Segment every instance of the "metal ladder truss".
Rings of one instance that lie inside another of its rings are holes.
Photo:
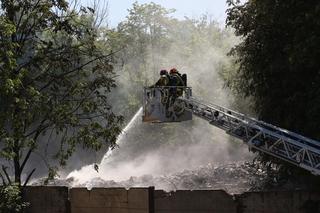
[[[185,102],[186,109],[192,111],[193,114],[198,116],[203,119],[207,120],[211,124],[226,131],[230,135],[240,139],[248,145],[250,150],[256,150],[286,161],[311,172],[313,175],[320,175],[320,142],[307,138],[298,134],[249,117],[245,115],[217,105],[203,102],[192,97],[187,98],[179,98],[179,101]]]

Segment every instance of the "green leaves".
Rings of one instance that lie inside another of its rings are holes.
[[[16,213],[23,212],[23,210],[29,206],[29,203],[23,202],[21,188],[16,184],[12,184],[14,185],[4,186],[2,187],[0,191],[0,211],[5,213],[14,212]]]
[[[243,37],[243,41],[233,49],[232,54],[238,57],[238,63],[239,67],[235,73],[229,77],[229,86],[241,95],[252,98],[254,107],[260,118],[266,121],[297,132],[302,133],[309,137],[320,138],[319,129],[319,125],[315,125],[314,120],[318,120],[320,113],[313,113],[319,110],[320,107],[314,98],[319,96],[318,90],[315,89],[320,82],[320,66],[318,62],[320,39],[320,31],[318,19],[319,13],[319,3],[315,1],[307,2],[293,0],[281,1],[265,1],[249,1],[243,5],[235,4],[228,10],[228,15],[227,24],[235,28],[236,34]]]
[[[2,38],[10,37],[10,36],[16,32],[16,28],[14,24],[14,23],[11,22],[7,17],[1,16],[0,19],[0,34]]]
[[[2,1],[2,12],[0,16],[0,117],[0,136],[1,147],[0,156],[11,163],[16,171],[12,175],[16,175],[15,179],[20,181],[24,166],[19,166],[23,162],[28,161],[31,154],[47,144],[54,148],[59,147],[58,151],[51,156],[46,156],[45,162],[48,166],[49,179],[55,178],[58,170],[58,165],[64,166],[69,158],[75,150],[76,145],[82,145],[87,148],[96,150],[114,143],[123,117],[114,115],[108,102],[108,94],[115,85],[111,56],[105,53],[106,46],[100,45],[98,31],[94,26],[93,9],[87,9],[91,12],[69,8],[66,0],[24,1]],[[57,137],[52,141],[51,135],[55,133]]]

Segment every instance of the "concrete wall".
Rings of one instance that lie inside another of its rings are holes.
[[[128,190],[121,188],[95,188],[89,191],[85,188],[72,188],[70,191],[70,197],[71,213],[149,213],[149,188],[132,188]]]
[[[163,191],[156,190],[154,195],[155,205],[155,213],[181,213],[185,212],[192,213],[215,213],[213,212],[222,213],[236,213],[237,206],[232,197],[224,191],[218,190],[215,191],[211,190],[206,191],[202,190],[188,191],[190,190],[181,191],[179,190],[175,192],[167,193]]]
[[[220,213],[285,213],[320,213],[320,191],[309,192],[305,191],[290,191],[268,192],[250,192],[239,195],[232,196],[223,191],[179,191],[167,193],[162,191],[155,191],[154,199],[155,201],[155,213],[180,213],[184,212],[213,213],[215,212]]]
[[[299,191],[286,191],[281,192],[255,192],[245,193],[236,197],[239,202],[238,213],[320,213],[320,191],[315,192]]]
[[[68,213],[68,188],[66,187],[51,187],[38,186],[34,187],[26,187],[23,193],[25,201],[31,204],[29,208],[28,208],[26,212],[29,213]]]
[[[250,192],[239,195],[232,196],[221,190],[204,190],[186,191],[179,190],[175,192],[165,192],[161,190],[156,190],[152,187],[148,188],[132,188],[128,190],[123,188],[94,188],[90,191],[85,188],[73,188],[69,190],[65,187],[27,187],[24,192],[24,199],[31,204],[26,213],[210,213],[309,213],[320,213],[320,190],[312,192],[308,191],[256,192]]]

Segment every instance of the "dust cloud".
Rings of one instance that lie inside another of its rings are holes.
[[[67,177],[73,186],[85,186],[90,188],[96,186],[100,186],[102,181],[115,181],[112,186],[117,186],[117,182],[132,180],[125,186],[148,186],[150,179],[172,174],[186,170],[195,171],[203,166],[214,165],[220,165],[243,162],[251,158],[246,146],[236,141],[230,141],[229,137],[220,130],[212,126],[206,122],[196,118],[192,121],[184,123],[166,124],[146,124],[141,122],[141,110],[139,110],[130,125],[118,139],[119,148],[108,152],[101,161],[98,173],[93,169],[93,165],[89,165],[71,173]],[[156,182],[152,182],[157,188],[168,189],[175,189],[165,185],[167,181],[157,178]],[[132,181],[138,179],[140,181]]]
[[[237,165],[252,159],[253,155],[248,152],[248,148],[241,142],[228,136],[225,132],[196,117],[191,121],[176,123],[168,123],[156,124],[142,123],[141,105],[142,97],[142,88],[155,82],[159,76],[159,70],[164,69],[177,68],[180,72],[188,74],[188,86],[192,87],[194,96],[203,100],[224,106],[233,108],[233,96],[224,86],[220,71],[234,62],[227,55],[228,51],[238,42],[231,29],[224,29],[213,21],[203,17],[202,21],[190,20],[172,20],[167,23],[175,25],[167,27],[168,43],[163,44],[159,41],[149,45],[144,53],[140,55],[127,55],[131,52],[137,52],[134,45],[115,56],[119,60],[113,65],[119,78],[117,80],[118,87],[110,94],[110,99],[114,106],[113,111],[126,115],[128,122],[117,142],[118,146],[113,150],[108,150],[104,155],[101,160],[97,160],[99,168],[97,173],[93,164],[80,167],[84,158],[91,158],[82,154],[70,159],[68,170],[60,171],[60,180],[71,186],[117,186],[122,185],[127,187],[134,186],[144,186],[155,185],[155,187],[169,190],[183,188],[189,188],[182,184],[168,184],[171,180],[162,177],[174,177],[175,181],[183,181],[197,174],[204,175],[203,171],[209,171],[205,174],[212,180],[217,178],[216,172],[220,171],[222,179],[228,180],[227,176],[237,177],[236,175],[216,169],[232,164]],[[204,188],[201,184],[194,184],[191,189]],[[217,186],[211,181],[207,188],[213,188]],[[69,172],[73,165],[77,165],[73,171]],[[228,182],[237,182],[233,179]]]
[[[207,168],[206,177],[217,178],[215,168],[221,168],[228,165],[237,165],[253,159],[253,154],[249,152],[247,147],[239,141],[230,137],[223,131],[196,117],[191,121],[176,123],[168,123],[156,124],[142,123],[142,112],[140,108],[133,117],[116,142],[120,146],[113,150],[109,150],[101,160],[98,172],[93,169],[94,165],[88,165],[72,172],[65,177],[70,186],[85,186],[90,188],[97,186],[147,186],[151,184],[158,188],[171,190],[189,187],[176,183],[172,185],[167,177],[180,177],[181,182],[198,173],[200,168]],[[120,76],[118,83],[117,96],[113,96],[118,109],[126,108],[128,104],[120,99],[132,100],[128,96],[136,96],[142,101],[142,88],[149,82],[154,82],[158,77],[159,70],[175,67],[181,72],[188,74],[188,86],[192,87],[194,96],[201,99],[228,107],[232,107],[233,99],[231,92],[226,89],[220,75],[221,69],[233,62],[226,54],[234,44],[238,42],[231,29],[221,29],[215,26],[219,38],[213,38],[210,33],[204,33],[205,37],[200,35],[202,42],[198,42],[191,52],[185,48],[188,44],[183,42],[189,42],[188,36],[193,37],[185,33],[186,39],[173,41],[166,52],[160,52],[150,46],[147,60],[145,64],[147,72],[142,73],[138,70],[132,70],[128,73],[129,64],[122,66],[115,66]],[[221,170],[222,179],[229,180],[224,184],[236,183],[240,180],[231,179],[238,176]],[[207,187],[195,184],[191,189],[204,188],[214,188],[218,186],[211,182]],[[144,75],[144,85],[139,84],[132,80]],[[130,60],[122,59],[128,63],[137,64],[131,57]],[[132,104],[141,106],[141,102]],[[216,39],[216,43],[211,41]]]

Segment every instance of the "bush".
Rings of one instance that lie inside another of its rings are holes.
[[[21,188],[17,185],[7,185],[9,186],[4,186],[1,188],[0,195],[0,212],[3,213],[18,213],[23,212],[23,210],[30,204],[28,203],[23,201]]]

